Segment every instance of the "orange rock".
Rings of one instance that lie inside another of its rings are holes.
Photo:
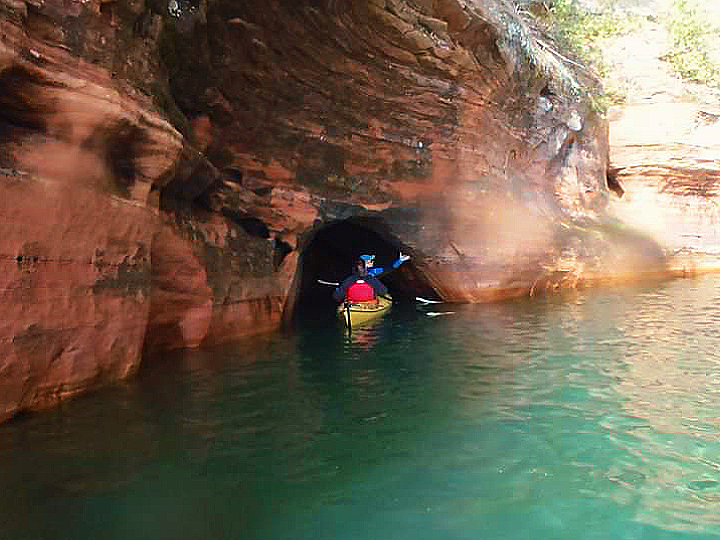
[[[211,141],[212,137],[212,124],[210,118],[204,114],[192,118],[190,122],[191,126],[191,142],[195,147],[195,148],[201,152],[205,151],[205,150]]]

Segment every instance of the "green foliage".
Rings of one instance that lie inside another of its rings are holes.
[[[665,57],[683,77],[697,80],[712,86],[720,87],[720,54],[711,55],[711,46],[715,45],[720,28],[720,24],[711,22],[710,14],[698,0],[675,0],[667,22],[673,41],[673,50]]]
[[[623,10],[623,4],[628,4],[627,0],[605,0],[596,13],[591,13],[580,7],[577,0],[514,0],[517,11],[525,15],[531,15],[550,37],[559,56],[592,68],[602,82],[601,86],[585,87],[592,108],[604,113],[610,105],[623,103],[628,91],[621,81],[614,81],[609,76],[609,62],[613,59],[605,58],[601,47],[603,40],[642,29],[649,19],[664,24],[670,33],[673,49],[664,57],[683,77],[720,88],[720,42],[717,37],[720,33],[720,14],[715,6],[705,0],[673,0],[671,8],[667,13],[652,18],[629,14]]]
[[[590,13],[577,6],[573,0],[555,0],[549,10],[546,24],[546,28],[561,47],[571,52],[581,60],[594,67],[600,75],[604,75],[607,69],[599,43],[601,39],[627,33],[639,27],[641,23],[639,18],[624,14],[620,15],[613,11],[612,3],[608,3],[605,10],[600,13]]]
[[[627,100],[627,88],[624,86],[619,86],[606,80],[603,86],[589,91],[589,98],[592,109],[603,114],[607,112],[610,106],[622,104]]]
[[[602,51],[600,44],[603,39],[628,33],[640,27],[642,23],[641,17],[619,14],[614,8],[615,0],[607,0],[602,13],[591,13],[581,8],[572,0],[554,0],[548,10],[546,16],[539,21],[560,49],[567,52],[579,61],[593,69],[601,79],[607,77],[608,65]],[[610,81],[603,81],[602,85],[586,89],[591,107],[598,112],[605,113],[610,105],[623,103],[627,93],[625,88]]]

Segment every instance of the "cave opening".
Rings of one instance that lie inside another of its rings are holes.
[[[310,232],[301,249],[292,317],[296,321],[321,321],[334,318],[337,304],[332,297],[335,286],[322,284],[318,280],[334,283],[339,283],[351,274],[354,265],[361,254],[374,254],[376,266],[390,269],[401,251],[414,257],[414,253],[392,234],[380,218],[350,218],[325,224]],[[412,258],[397,269],[382,277],[395,303],[402,305],[413,303],[416,296],[436,297],[432,287],[425,279]]]

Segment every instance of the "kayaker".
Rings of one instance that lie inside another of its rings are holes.
[[[338,303],[346,300],[350,303],[363,303],[376,302],[379,295],[388,295],[387,287],[376,277],[369,274],[369,269],[366,263],[366,259],[361,256],[356,265],[355,272],[341,283],[334,291],[333,297]]]
[[[387,288],[378,278],[387,274],[398,268],[406,261],[411,258],[407,255],[400,253],[398,258],[389,270],[381,267],[374,267],[374,255],[361,255],[356,264],[356,272],[341,283],[332,295],[336,301],[340,302],[346,299],[352,303],[375,302],[378,295],[387,295]]]

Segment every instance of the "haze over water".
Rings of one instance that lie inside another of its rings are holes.
[[[414,539],[688,539],[720,537],[720,277],[635,288],[590,291],[500,305],[431,307],[456,312],[431,318],[426,308],[400,307],[376,325],[347,336],[339,325],[302,324],[299,329],[210,350],[176,352],[146,360],[147,367],[134,381],[66,403],[61,409],[21,417],[0,427],[0,538],[68,539]]]

